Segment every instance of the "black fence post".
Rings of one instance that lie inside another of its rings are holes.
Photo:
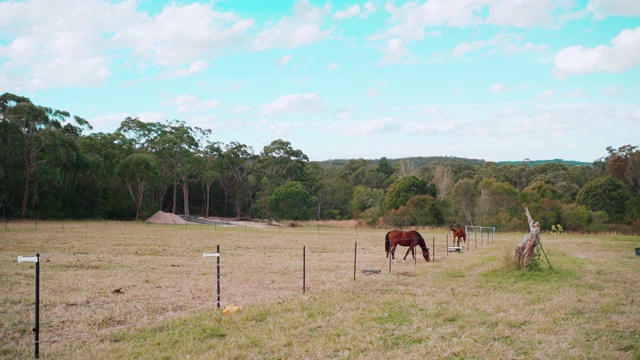
[[[35,306],[35,326],[33,330],[35,335],[35,358],[39,358],[39,320],[40,314],[39,310],[40,304],[40,254],[36,254],[35,269],[36,274],[35,287],[35,295],[36,299]]]
[[[218,243],[216,251],[218,255],[217,260],[217,307],[220,308],[220,291],[221,293],[220,286],[221,286],[220,282],[220,246]]]

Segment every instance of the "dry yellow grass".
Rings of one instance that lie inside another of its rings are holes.
[[[12,222],[0,234],[0,339],[0,358],[29,358],[33,351],[33,265],[17,263],[17,256],[41,253],[41,358],[97,358],[286,359],[460,358],[511,359],[604,358],[631,359],[640,358],[640,300],[637,289],[640,278],[640,260],[633,252],[640,244],[637,238],[617,236],[542,236],[542,242],[555,271],[543,263],[541,272],[516,271],[507,267],[503,259],[514,250],[522,234],[499,234],[493,242],[471,236],[470,251],[445,254],[447,229],[419,229],[430,247],[436,244],[435,263],[426,264],[422,258],[392,265],[391,274],[384,258],[384,230],[369,230],[343,224],[310,223],[294,228],[215,227],[202,225],[151,225],[127,222],[38,222]],[[215,305],[215,258],[202,258],[202,252],[215,252],[216,245],[221,245],[222,305],[242,306],[242,312],[223,317]],[[303,296],[303,245],[306,249],[306,292]],[[356,278],[354,282],[354,244],[358,243]],[[380,275],[363,275],[362,269],[380,269]],[[401,259],[406,249],[399,247],[395,255]]]

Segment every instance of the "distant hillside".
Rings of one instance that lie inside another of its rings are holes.
[[[405,169],[416,170],[424,166],[434,163],[451,163],[462,162],[474,166],[482,166],[489,161],[478,159],[472,159],[449,156],[435,156],[431,157],[414,157],[394,159],[387,159],[392,165],[401,164]],[[496,164],[501,165],[513,164],[514,165],[525,163],[532,167],[532,166],[549,163],[560,163],[572,166],[592,166],[593,163],[559,159],[553,159],[551,160],[529,160],[505,161],[495,162]],[[374,160],[366,159],[338,159],[334,160],[318,161],[314,162],[324,167],[341,167],[351,160],[358,160],[373,164],[377,163],[378,159]]]
[[[498,165],[511,164],[516,165],[525,162],[531,166],[549,163],[560,163],[572,166],[590,166],[594,165],[590,162],[584,162],[568,160],[558,159],[553,159],[551,160],[539,160],[527,161],[523,160],[517,161],[505,161],[497,162]]]

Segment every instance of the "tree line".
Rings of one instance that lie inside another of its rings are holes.
[[[534,163],[529,161],[501,163],[451,157],[422,157],[399,159],[310,161],[308,156],[285,140],[276,139],[257,153],[252,147],[236,142],[226,144],[215,141],[211,130],[188,126],[184,121],[170,120],[155,123],[127,117],[113,133],[93,132],[89,121],[62,111],[34,104],[26,97],[4,92],[0,97],[0,212],[5,219],[24,218],[51,219],[145,219],[160,210],[177,214],[284,220],[329,220],[354,219],[370,227],[440,226],[450,224],[495,226],[504,231],[526,229],[523,207],[528,207],[545,230],[559,224],[569,231],[617,231],[638,233],[640,229],[640,152],[637,146],[608,147],[603,157],[586,165],[557,161]]]

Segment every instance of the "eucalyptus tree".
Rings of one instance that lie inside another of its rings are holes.
[[[454,185],[451,195],[454,213],[456,213],[456,218],[457,222],[466,223],[466,224],[475,225],[477,216],[477,205],[479,196],[479,192],[476,187],[473,181],[467,178],[463,178]]]
[[[163,161],[163,163],[169,165],[171,177],[173,181],[173,191],[172,212],[176,214],[177,202],[177,188],[180,183],[182,187],[184,211],[184,215],[190,215],[189,202],[189,183],[202,166],[202,158],[198,156],[201,144],[198,139],[202,133],[210,133],[210,131],[187,126],[185,122],[177,120],[167,122],[156,140],[156,156]]]
[[[605,171],[607,175],[623,182],[627,187],[631,195],[634,196],[640,193],[640,150],[638,150],[638,146],[624,145],[616,149],[615,149],[610,146],[606,148],[609,154],[606,159]]]
[[[321,167],[318,163],[312,162],[307,164],[305,171],[305,180],[303,184],[308,191],[317,198],[317,204],[316,219],[325,219],[329,220],[340,219],[347,219],[353,217],[353,213],[350,208],[350,202],[354,188],[344,180],[338,173],[338,168],[332,166],[328,167]]]
[[[223,214],[227,216],[229,204],[233,202],[236,216],[239,218],[244,207],[249,208],[251,199],[246,196],[250,193],[249,188],[256,185],[257,181],[248,177],[251,170],[253,170],[256,158],[251,147],[237,142],[232,142],[226,145],[218,142],[209,145],[208,149],[209,153],[215,154],[215,160],[211,169],[219,175],[217,178],[223,193]]]
[[[180,120],[169,120],[164,123],[143,122],[137,118],[127,117],[121,124],[117,131],[123,134],[132,141],[136,149],[155,156],[159,165],[158,188],[158,194],[156,201],[161,205],[170,184],[172,188],[172,197],[171,208],[173,213],[177,212],[177,202],[178,186],[182,184],[184,214],[189,215],[189,183],[198,171],[201,163],[197,157],[199,151],[202,146],[200,139],[209,135],[211,131],[187,126],[185,122]]]
[[[433,180],[432,181],[436,187],[438,192],[437,196],[438,200],[443,201],[451,191],[454,183],[453,180],[453,173],[450,167],[445,165],[440,164],[435,167]]]
[[[45,144],[41,136],[43,129],[63,129],[62,123],[70,119],[70,114],[65,111],[57,110],[33,104],[28,98],[9,93],[5,93],[0,96],[0,120],[3,124],[3,137],[7,144],[8,153],[4,156],[12,157],[21,169],[14,169],[18,178],[22,178],[22,196],[20,210],[20,217],[25,217],[30,196],[33,204],[36,195],[34,191],[34,175],[45,162],[38,157]],[[82,127],[88,124],[83,118],[75,117],[76,122]]]
[[[204,214],[206,218],[210,215],[211,193],[211,188],[213,184],[218,181],[221,175],[216,171],[215,166],[215,157],[205,153],[204,158],[203,170],[200,174],[200,179],[202,182],[205,191],[205,195]]]
[[[302,181],[304,174],[305,164],[309,162],[308,156],[302,151],[292,147],[290,142],[279,139],[273,141],[268,145],[263,148],[259,158],[259,168],[262,174],[267,177],[269,181],[277,187],[289,181]]]
[[[128,156],[119,163],[115,170],[115,175],[123,180],[135,204],[135,220],[139,219],[142,204],[146,193],[150,185],[158,174],[158,166],[156,160],[150,155],[142,153],[135,153]]]
[[[83,184],[88,196],[85,200],[87,216],[110,218],[121,218],[126,217],[123,212],[123,207],[127,200],[128,194],[118,182],[112,181],[112,175],[120,162],[135,151],[134,143],[120,132],[108,133],[98,132],[90,134],[81,138],[79,145],[82,153],[86,158],[88,168],[78,181]]]

